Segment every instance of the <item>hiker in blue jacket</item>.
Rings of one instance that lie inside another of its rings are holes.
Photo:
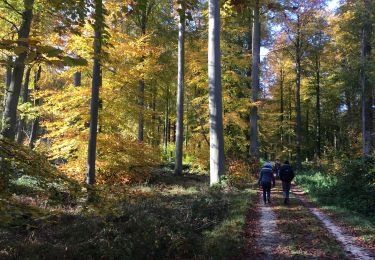
[[[263,194],[263,199],[265,204],[267,203],[265,202],[271,203],[270,200],[271,188],[271,184],[272,182],[272,187],[275,187],[275,178],[273,174],[273,168],[271,163],[267,162],[266,162],[260,172],[260,175],[259,179],[258,184],[262,186]]]
[[[290,165],[288,160],[286,160],[280,169],[280,180],[282,181],[282,185],[284,198],[284,204],[289,204],[289,194],[291,186],[291,182],[295,176],[292,168]]]

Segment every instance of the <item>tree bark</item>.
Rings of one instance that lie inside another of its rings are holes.
[[[91,185],[95,184],[96,177],[95,174],[96,150],[96,145],[98,122],[99,98],[99,92],[102,80],[101,69],[102,43],[102,32],[104,27],[104,23],[103,6],[102,0],[95,0],[95,19],[94,30],[95,34],[93,47],[94,49],[94,56],[92,87],[91,107],[90,112],[90,126],[89,139],[88,152],[87,175],[87,184]]]
[[[32,121],[31,130],[31,131],[29,139],[29,145],[30,149],[33,149],[35,146],[35,142],[36,142],[39,129],[39,116],[38,116]],[[41,74],[41,66],[39,66],[39,67],[35,74],[34,79],[34,91],[37,92],[41,89],[40,88],[38,82],[40,80]],[[40,106],[40,102],[41,102],[40,98],[36,98],[34,102],[34,106],[36,107]]]
[[[189,133],[189,100],[187,97],[186,112],[186,128],[185,132],[186,130],[185,137],[185,149],[186,149],[188,145]]]
[[[143,79],[139,81],[139,93],[138,104],[140,111],[139,110],[138,125],[138,139],[139,143],[142,143],[144,140],[144,120],[143,116],[144,104],[144,94],[145,84]]]
[[[292,132],[292,89],[290,84],[288,84],[288,93],[289,91],[288,100],[288,121],[289,119],[288,126],[288,159],[291,160],[291,158],[292,138],[291,134]]]
[[[25,76],[22,92],[22,103],[26,103],[28,102],[29,94],[29,84],[31,71],[31,67],[30,65],[27,69]],[[24,130],[25,124],[25,120],[24,118],[20,118],[18,126],[17,136],[16,137],[16,142],[21,145],[25,137]]]
[[[258,101],[259,87],[259,76],[260,54],[260,28],[259,5],[259,0],[257,0],[255,7],[253,11],[253,18],[252,55],[252,91],[251,102],[254,103]],[[259,158],[258,130],[258,109],[255,105],[251,107],[250,118],[250,156],[258,160]]]
[[[6,93],[7,93],[9,86],[10,88],[12,77],[12,67],[13,59],[10,55],[8,58],[8,63],[6,67],[6,75],[5,82],[7,89],[6,88]]]
[[[317,158],[321,158],[321,113],[320,94],[320,59],[319,55],[317,55],[316,60],[316,154]]]
[[[178,79],[177,98],[177,102],[176,106],[177,108],[176,131],[176,140],[175,163],[175,174],[182,174],[182,169],[183,147],[183,137],[184,127],[183,123],[184,115],[184,78],[185,70],[184,72],[185,60],[185,46],[184,48],[185,42],[185,12],[184,7],[180,15],[180,19],[178,27],[179,27],[178,46]]]
[[[295,67],[296,65],[296,163],[297,169],[301,169],[301,127],[302,123],[301,108],[300,94],[301,76],[301,30],[300,25],[301,27],[299,15],[298,17],[297,25],[296,48],[296,62]]]
[[[6,105],[7,94],[11,83],[12,78],[12,74],[13,60],[12,56],[9,56],[8,59],[8,63],[6,66],[5,83],[4,81],[5,85],[4,96],[3,101],[1,113],[2,113],[1,115],[3,118],[3,115]]]
[[[165,116],[164,125],[164,150],[166,153],[169,139],[169,86],[167,87],[166,100]]]
[[[145,97],[145,81],[143,77],[139,82],[139,91],[138,104],[140,111],[139,110],[138,123],[138,140],[141,144],[144,140],[144,117],[143,117]],[[143,37],[146,33],[147,14],[146,13],[142,14],[141,31]],[[144,57],[142,57],[140,62],[144,62]]]
[[[210,134],[210,186],[218,182],[220,177],[224,174],[224,147],[223,124],[222,97],[221,74],[221,62],[220,58],[221,54],[220,47],[220,7],[219,0],[209,0],[209,11],[208,18],[209,16],[208,43],[208,69],[209,91],[209,112]]]
[[[281,148],[283,145],[283,137],[284,133],[283,129],[284,113],[284,72],[282,67],[280,70],[280,138]]]
[[[360,81],[362,92],[362,151],[364,155],[368,156],[372,155],[373,149],[373,139],[372,135],[373,127],[373,116],[372,107],[373,103],[372,96],[372,87],[370,82],[368,73],[369,69],[369,64],[371,57],[372,48],[371,44],[372,40],[372,32],[373,30],[370,18],[369,16],[364,23],[362,28],[361,43],[361,62]],[[371,0],[364,0],[366,10],[368,11],[371,10]]]
[[[157,89],[155,85],[153,88],[152,99],[152,105],[151,103],[152,109],[152,145],[157,146],[158,146],[159,142],[158,130],[156,116],[157,113],[156,110]]]
[[[6,102],[4,110],[3,119],[3,127],[1,133],[2,136],[11,140],[14,140],[16,132],[17,110],[18,103],[21,89],[25,65],[25,61],[27,57],[27,52],[25,51],[16,56],[15,63],[12,76],[12,80],[6,97]],[[24,10],[22,14],[22,20],[20,29],[18,33],[18,47],[23,48],[27,48],[29,44],[25,40],[29,39],[31,24],[33,17],[33,10],[34,0],[24,0]]]

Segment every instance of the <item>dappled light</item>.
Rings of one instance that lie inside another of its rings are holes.
[[[375,259],[375,167],[374,134],[375,2],[370,0],[197,0],[0,0],[0,259],[344,259]]]

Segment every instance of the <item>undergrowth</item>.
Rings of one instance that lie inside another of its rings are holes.
[[[90,201],[86,201],[86,187],[62,175],[38,154],[12,144],[1,149],[2,158],[6,158],[6,165],[2,169],[6,187],[0,193],[0,258],[13,259],[151,259],[227,259],[240,255],[244,244],[242,230],[244,226],[246,212],[252,195],[250,190],[242,190],[226,185],[220,185],[213,188],[208,187],[208,176],[191,172],[186,168],[183,175],[174,175],[172,168],[166,167],[154,172],[146,184],[128,185],[98,185],[90,191]]]
[[[325,208],[338,221],[346,226],[371,248],[375,249],[375,167],[373,158],[361,158],[352,160],[344,160],[334,164],[334,167],[324,167],[324,170],[316,171],[312,168],[298,173],[296,177],[295,182],[307,192],[312,200]]]
[[[301,186],[321,203],[327,205],[334,205],[354,211],[375,219],[375,162],[373,158],[358,158],[360,159],[348,160],[343,160],[337,168],[324,171],[316,171],[313,169],[306,171],[299,172],[295,180],[297,184]]]

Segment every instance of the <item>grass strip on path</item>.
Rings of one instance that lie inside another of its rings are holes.
[[[327,194],[323,193],[316,188],[317,184],[313,176],[303,176],[296,179],[298,186],[302,188],[309,200],[318,205],[324,210],[324,212],[337,222],[341,226],[345,227],[346,230],[352,235],[356,237],[359,244],[366,248],[375,252],[375,215],[364,215],[342,207],[334,205],[341,198],[331,197],[327,197]]]
[[[303,191],[298,188],[297,186],[293,186],[292,190],[294,194],[310,211],[313,214],[321,221],[326,229],[335,237],[337,241],[339,241],[344,249],[351,258],[367,260],[373,259],[371,253],[357,243],[354,237],[349,234],[344,228],[339,226],[332,221],[321,209],[311,203],[306,196],[303,196]]]
[[[327,259],[347,259],[346,255],[340,245],[335,239],[322,225],[320,221],[297,199],[291,194],[290,205],[287,206],[283,204],[282,192],[280,188],[278,188],[273,190],[273,209],[278,218],[278,227],[280,231],[286,238],[286,244],[283,248],[278,247],[276,254],[282,257],[300,259],[322,258]],[[281,184],[277,182],[277,187],[281,187]]]

